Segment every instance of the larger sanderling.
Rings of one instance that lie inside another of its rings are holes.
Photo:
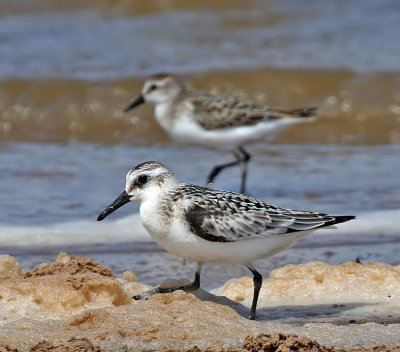
[[[260,259],[268,257],[288,248],[300,239],[316,229],[347,221],[355,216],[333,216],[323,213],[285,209],[271,205],[245,195],[188,184],[181,183],[168,168],[159,162],[149,161],[136,166],[127,173],[125,189],[118,198],[107,207],[98,217],[98,221],[102,220],[116,209],[133,200],[140,202],[140,216],[144,226],[156,242],[167,251],[183,258],[198,262],[194,282],[184,286],[173,288],[158,287],[134,297],[136,299],[148,298],[151,294],[171,292],[178,289],[192,291],[200,288],[200,272],[202,263],[206,262],[244,265],[253,273],[254,293],[249,319],[255,319],[258,297],[262,282],[262,276],[254,267],[252,263]]]
[[[290,124],[308,120],[316,114],[316,107],[309,107],[292,110],[276,109],[244,102],[235,97],[215,95],[204,92],[187,90],[181,81],[171,74],[157,74],[146,80],[141,93],[124,111],[128,111],[145,102],[155,103],[155,116],[158,122],[171,138],[183,144],[201,145],[205,147],[234,153],[236,159],[231,162],[215,166],[210,173],[207,179],[208,184],[212,183],[222,169],[236,165],[240,165],[242,170],[241,183],[241,193],[245,193],[245,187],[247,171],[247,164],[251,156],[243,147],[247,144],[261,140],[265,136],[274,134]]]

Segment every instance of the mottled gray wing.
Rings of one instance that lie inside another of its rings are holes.
[[[287,233],[313,229],[318,227],[331,225],[335,223],[335,217],[322,213],[317,213],[298,211],[294,211],[270,206],[265,203],[257,201],[249,197],[240,196],[236,200],[233,194],[225,194],[218,199],[214,198],[209,198],[203,203],[197,200],[191,200],[185,211],[185,216],[192,232],[206,240],[214,242],[230,242],[253,238],[258,238],[273,235],[281,235]]]
[[[287,117],[306,117],[315,116],[316,108],[308,108],[292,110],[286,110],[270,109],[266,107],[255,104],[244,102],[233,96],[218,96],[200,92],[192,92],[187,98],[193,106],[195,119],[204,129],[220,129],[232,127],[255,125],[261,121],[275,120]]]

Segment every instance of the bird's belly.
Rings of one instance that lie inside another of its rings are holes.
[[[269,135],[274,134],[278,130],[278,126],[274,122],[262,123],[251,126],[242,126],[211,130],[206,130],[191,122],[186,123],[182,122],[181,123],[177,123],[167,131],[172,139],[184,144],[199,145],[214,149],[221,150],[230,151],[236,148],[259,140]]]
[[[157,214],[157,202],[141,204],[140,212],[143,225],[158,244],[167,251],[180,257],[190,260],[201,262],[221,263],[230,264],[249,264],[257,260],[271,256],[290,247],[294,244],[302,237],[308,234],[311,231],[304,231],[279,235],[265,235],[265,237],[259,238],[248,239],[232,242],[214,242],[208,241],[198,236],[191,232],[188,225],[179,210],[170,214],[168,217]]]
[[[159,236],[151,234],[153,238],[157,241],[159,245],[169,252],[183,258],[199,262],[221,263],[230,264],[249,264],[257,260],[271,256],[290,247],[298,241],[303,235],[298,234],[274,235],[262,238],[238,241],[234,242],[210,242],[199,237],[182,229],[183,231],[176,231],[168,233],[166,236]]]

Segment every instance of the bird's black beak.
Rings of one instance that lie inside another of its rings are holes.
[[[137,106],[138,106],[144,103],[145,101],[145,100],[142,94],[138,96],[128,107],[124,109],[124,112],[128,112],[129,111]]]
[[[98,216],[97,221],[100,221],[119,208],[130,201],[130,197],[128,193],[125,191],[123,191],[104,211]]]

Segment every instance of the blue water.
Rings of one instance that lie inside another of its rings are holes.
[[[203,185],[212,166],[232,159],[231,155],[218,153],[200,148],[178,148],[168,143],[152,147],[113,146],[78,143],[62,144],[7,143],[0,146],[0,196],[2,207],[0,214],[0,224],[28,225],[49,224],[74,220],[95,219],[100,210],[113,200],[124,189],[126,172],[132,167],[146,160],[158,160],[169,166],[183,182]],[[248,149],[255,155],[249,165],[248,193],[270,203],[290,208],[317,210],[338,213],[354,213],[390,209],[400,209],[400,180],[394,168],[400,158],[400,144],[376,147],[359,147],[312,145],[260,145]],[[239,167],[224,170],[216,180],[214,187],[238,192],[240,176]],[[137,211],[137,207],[129,210],[125,208],[119,210],[117,216],[122,216]]]
[[[400,43],[398,36],[400,28],[400,4],[393,0],[366,0],[325,2],[304,0],[300,1],[285,0],[277,2],[267,1],[251,1],[246,8],[212,11],[205,9],[168,11],[164,13],[127,15],[117,12],[94,9],[85,9],[66,12],[54,12],[46,11],[2,16],[0,24],[0,78],[43,78],[58,77],[96,80],[113,79],[132,76],[144,76],[162,71],[189,73],[223,69],[264,67],[344,69],[360,72],[399,71]]]

